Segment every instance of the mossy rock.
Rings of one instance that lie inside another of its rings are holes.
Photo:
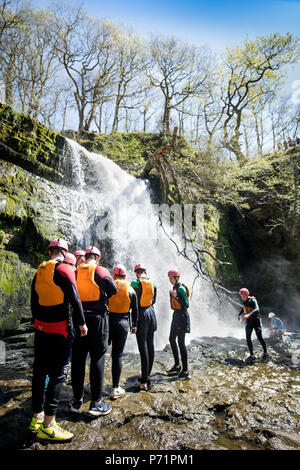
[[[226,213],[223,212],[211,205],[205,205],[204,212],[204,244],[203,248],[211,254],[204,254],[205,268],[212,279],[216,281],[221,281],[226,285],[231,285],[237,282],[239,273],[237,265],[236,257],[231,245],[233,237],[233,233],[230,221]]]
[[[22,318],[26,317],[30,317],[30,301],[31,283],[35,271],[30,264],[24,263],[17,254],[12,252],[1,249],[0,252],[0,335],[3,336],[17,328]]]
[[[64,138],[59,134],[53,131],[32,118],[18,113],[11,108],[1,103],[0,104],[0,157],[5,160],[13,163],[38,175],[54,181],[61,181],[63,177],[59,170],[59,156],[62,151],[64,143]]]

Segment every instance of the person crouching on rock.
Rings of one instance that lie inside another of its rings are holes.
[[[138,313],[137,298],[135,291],[126,280],[126,269],[123,265],[118,265],[113,268],[114,280],[117,286],[118,290],[116,294],[109,298],[108,302],[109,314],[109,342],[112,346],[111,354],[112,362],[112,387],[111,398],[116,399],[125,395],[125,390],[119,386],[120,379],[122,368],[122,357],[129,330],[129,328],[132,334],[136,334],[136,329]]]
[[[154,348],[154,334],[157,329],[157,324],[155,312],[153,306],[155,304],[157,291],[154,281],[148,278],[146,274],[146,269],[142,264],[137,264],[134,269],[136,276],[136,280],[132,281],[131,285],[137,294],[138,304],[138,318],[136,335],[138,347],[141,359],[141,377],[140,390],[148,391],[151,384],[150,377],[154,360],[155,351]]]
[[[67,376],[73,337],[73,326],[78,328],[82,337],[86,336],[87,330],[81,302],[77,291],[75,273],[72,267],[63,263],[68,251],[68,243],[62,239],[55,239],[48,245],[49,260],[41,263],[33,280],[31,291],[31,307],[34,323],[35,336],[34,341],[34,358],[32,388],[33,417],[28,430],[37,433],[37,439],[44,441],[70,441],[74,435],[57,425],[55,418],[63,383]],[[45,392],[45,380],[48,375],[49,381]]]
[[[80,298],[82,302],[85,317],[88,328],[88,333],[86,337],[76,337],[73,344],[72,353],[72,358],[71,377],[73,392],[73,400],[69,405],[72,412],[80,413],[80,409],[83,402],[84,388],[85,368],[88,352],[90,355],[90,373],[91,401],[88,413],[94,416],[106,415],[111,412],[112,406],[104,403],[103,396],[103,386],[104,376],[105,356],[108,346],[108,299],[117,292],[117,287],[111,275],[107,269],[98,265],[101,258],[101,254],[98,248],[91,246],[85,251],[85,262],[77,267],[77,285]]]
[[[275,314],[275,313],[271,312],[268,315],[268,317],[271,321],[271,326],[269,329],[269,335],[270,339],[279,341],[283,341],[283,337],[285,329],[283,321]]]
[[[168,375],[175,375],[179,374],[177,378],[184,379],[189,379],[190,375],[188,369],[188,360],[187,351],[185,343],[185,334],[190,332],[190,319],[188,311],[189,303],[189,288],[184,284],[179,282],[180,276],[180,272],[176,270],[171,270],[168,272],[169,282],[173,285],[173,289],[169,292],[170,296],[170,303],[173,310],[173,316],[171,326],[169,339],[175,363],[171,369],[167,371]],[[176,339],[178,342],[182,364],[182,371],[180,366],[178,349]]]
[[[262,336],[262,329],[260,317],[260,312],[258,304],[256,298],[250,295],[248,288],[241,288],[240,291],[240,295],[243,301],[243,306],[238,316],[238,321],[242,322],[241,317],[243,314],[243,320],[245,320],[245,326],[246,338],[249,351],[251,355],[245,360],[250,361],[255,359],[251,337],[253,329],[254,329],[258,340],[263,348],[263,358],[267,358],[267,350],[265,342]]]

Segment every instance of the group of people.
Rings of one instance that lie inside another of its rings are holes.
[[[157,294],[155,282],[147,276],[146,266],[137,263],[134,269],[136,278],[131,284],[126,281],[127,272],[123,265],[118,265],[113,268],[113,277],[105,267],[99,265],[101,254],[98,248],[93,246],[84,251],[79,250],[72,254],[68,252],[68,243],[64,240],[59,238],[52,241],[48,247],[49,259],[40,264],[32,281],[31,294],[31,306],[34,330],[34,357],[32,387],[32,399],[33,415],[29,427],[29,431],[37,433],[37,438],[44,441],[71,441],[73,434],[59,426],[55,420],[62,386],[67,377],[70,362],[73,399],[69,404],[71,412],[80,413],[84,398],[84,384],[87,356],[91,356],[89,372],[91,397],[88,413],[95,417],[111,413],[112,406],[103,400],[105,355],[111,343],[112,375],[112,387],[110,399],[115,400],[125,395],[125,390],[120,385],[122,366],[122,357],[129,331],[136,336],[141,362],[141,373],[139,390],[148,391],[151,387],[151,373],[154,360],[154,334],[157,329],[157,324],[154,306]],[[170,376],[176,376],[181,379],[189,379],[187,350],[185,344],[185,334],[190,332],[189,301],[189,288],[180,282],[180,272],[176,270],[169,270],[168,275],[172,288],[169,293],[173,315],[169,338],[174,358],[174,366],[166,372]],[[179,352],[181,358],[182,368],[180,364]]]
[[[88,353],[90,357],[89,373],[91,400],[88,413],[96,417],[109,414],[113,407],[103,399],[105,356],[109,345],[111,345],[111,364],[112,385],[110,399],[115,400],[125,395],[125,389],[120,386],[122,367],[122,357],[129,332],[135,334],[141,361],[140,391],[148,391],[151,387],[151,373],[155,356],[154,339],[157,323],[154,307],[157,295],[157,288],[154,281],[147,276],[147,268],[139,263],[134,268],[136,279],[130,283],[126,280],[127,272],[123,265],[118,265],[113,268],[113,277],[105,267],[100,265],[101,253],[97,247],[91,246],[84,251],[78,250],[73,254],[68,252],[68,245],[65,240],[57,238],[48,245],[49,259],[40,264],[32,281],[31,294],[31,306],[34,330],[34,357],[32,387],[32,401],[33,415],[29,427],[30,431],[36,433],[38,439],[46,441],[70,441],[73,437],[72,433],[60,427],[56,421],[56,414],[63,384],[67,377],[70,363],[73,398],[69,404],[70,410],[80,414],[84,399],[84,383]],[[188,356],[185,341],[185,334],[190,332],[189,300],[190,294],[188,286],[180,281],[180,272],[172,268],[167,274],[172,287],[169,292],[170,306],[173,312],[169,338],[175,364],[167,371],[167,376],[175,376],[180,379],[189,379]],[[240,295],[244,304],[238,316],[239,321],[245,320],[246,339],[250,354],[247,360],[255,360],[251,336],[254,329],[263,350],[263,358],[268,356],[266,344],[263,338],[259,307],[256,298],[252,296],[247,288],[241,288]],[[272,322],[270,332],[272,338],[283,334],[284,326],[280,319],[272,312],[268,315]]]

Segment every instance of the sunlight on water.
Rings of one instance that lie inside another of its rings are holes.
[[[172,315],[169,303],[169,290],[172,288],[167,275],[168,269],[177,268],[181,271],[181,281],[187,284],[192,291],[192,295],[189,309],[191,320],[191,334],[187,334],[187,342],[200,336],[228,336],[243,337],[244,331],[242,327],[237,325],[237,312],[227,304],[219,302],[218,298],[209,281],[197,276],[191,262],[178,254],[177,248],[165,232],[172,238],[180,249],[184,246],[181,237],[173,233],[173,228],[166,224],[162,230],[155,208],[151,202],[150,195],[146,182],[129,174],[113,162],[101,155],[89,152],[75,142],[68,140],[63,165],[68,169],[71,200],[70,227],[78,248],[84,248],[93,243],[101,248],[105,239],[111,240],[113,253],[112,264],[123,263],[128,271],[127,281],[132,281],[135,277],[133,270],[135,264],[141,263],[147,266],[147,275],[155,281],[158,290],[157,301],[154,307],[157,315],[158,330],[155,336],[155,347],[160,350],[167,344]],[[136,351],[136,339],[132,336],[128,339],[126,351]]]

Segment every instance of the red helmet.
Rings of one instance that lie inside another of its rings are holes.
[[[98,256],[101,256],[101,253],[99,249],[93,246],[91,246],[86,250],[85,255],[86,256],[88,254],[94,254]]]
[[[126,268],[122,265],[118,265],[113,268],[113,275],[119,275],[126,276],[127,272],[126,274]]]
[[[59,238],[50,242],[48,249],[55,248],[55,247],[64,249],[65,250],[68,252],[68,245],[66,241],[60,238]]]
[[[146,267],[141,264],[137,264],[136,266],[135,264],[134,271],[135,272],[138,270],[146,271]]]
[[[67,253],[65,257],[64,258],[64,263],[71,264],[69,265],[75,266],[76,264],[76,260],[75,256],[71,253]]]
[[[74,256],[85,256],[85,252],[82,250],[78,250],[74,252]]]
[[[241,295],[245,294],[243,295],[248,295],[248,297],[250,293],[248,289],[246,288],[241,288],[239,292],[240,292]]]
[[[169,271],[168,272],[168,277],[175,277],[180,276],[180,272],[176,270],[171,270]]]

